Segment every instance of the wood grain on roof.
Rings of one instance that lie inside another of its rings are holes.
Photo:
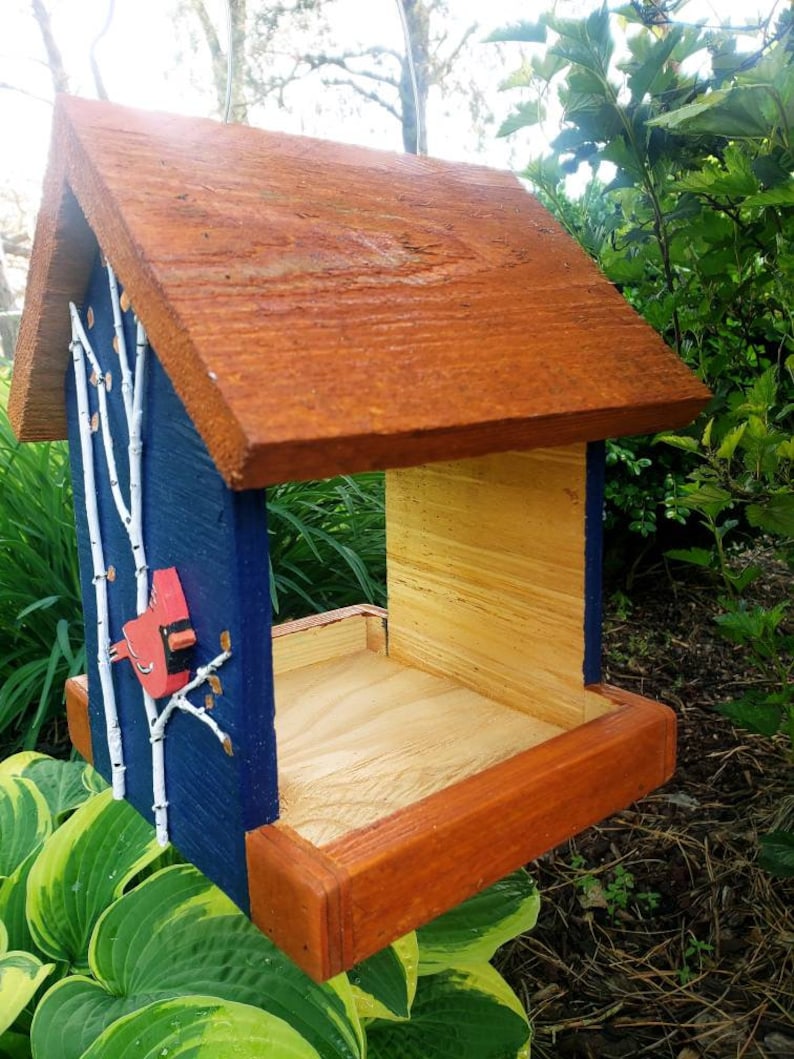
[[[56,106],[52,153],[18,348],[11,414],[20,436],[30,439],[64,436],[63,377],[68,361],[68,299],[82,300],[97,238],[123,283],[173,384],[223,476],[236,489],[288,480],[557,444],[684,425],[704,405],[708,392],[609,283],[575,243],[512,175],[483,168],[402,155],[65,97]]]

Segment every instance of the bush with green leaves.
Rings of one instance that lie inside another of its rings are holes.
[[[667,553],[670,558],[714,571],[730,596],[742,593],[762,571],[754,565],[737,570],[729,561],[728,547],[733,535],[742,530],[761,530],[777,539],[785,553],[794,541],[794,424],[791,419],[791,406],[780,407],[777,373],[771,366],[746,389],[736,389],[722,414],[710,417],[703,427],[691,432],[660,434],[655,439],[686,453],[694,463],[685,480],[667,500],[668,516],[681,520],[683,512],[694,514],[712,542],[712,548],[677,549]],[[794,382],[794,355],[788,356],[784,370]]]
[[[0,763],[0,1059],[152,1059],[163,1055],[213,1059],[242,1059],[269,1054],[297,1059],[528,1059],[530,1030],[521,1003],[489,961],[498,947],[535,924],[540,900],[527,873],[520,871],[322,986],[313,982],[286,957],[204,876],[157,845],[152,828],[124,801],[114,801],[90,767],[23,752]]]
[[[790,416],[794,387],[783,366],[794,350],[794,315],[790,298],[794,273],[794,124],[794,51],[792,47],[793,11],[781,8],[777,22],[760,27],[754,52],[737,50],[737,32],[675,21],[681,0],[604,6],[584,18],[566,20],[552,13],[494,34],[494,39],[549,45],[529,56],[504,86],[525,96],[501,130],[504,135],[541,122],[555,93],[563,113],[562,129],[552,143],[552,155],[532,162],[525,174],[552,210],[622,292],[715,391],[709,415],[720,415],[767,371],[775,373],[778,402],[772,417]],[[615,524],[643,536],[653,532],[656,510],[685,478],[690,465],[687,454],[660,453],[646,440],[628,442],[631,460],[614,459],[608,489],[609,514]],[[583,195],[573,202],[565,193],[564,180],[586,162],[594,175]],[[602,184],[602,163],[609,163],[615,176]]]

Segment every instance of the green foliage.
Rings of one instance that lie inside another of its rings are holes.
[[[739,699],[718,706],[718,710],[737,724],[766,736],[771,736],[781,729],[789,736],[792,760],[794,760],[794,636],[786,624],[788,604],[784,602],[772,607],[749,606],[742,600],[726,600],[726,610],[716,620],[724,636],[747,651],[760,678],[759,685],[743,693]]]
[[[682,961],[678,973],[679,982],[683,987],[703,971],[704,957],[713,953],[713,946],[709,943],[698,939],[690,932],[682,956]]]
[[[757,436],[755,413],[749,413],[742,455],[749,458],[753,446],[770,490],[761,509],[746,504],[750,527],[788,524],[793,515],[786,482],[775,478],[773,447],[779,441],[792,410],[794,388],[784,365],[794,350],[794,326],[790,294],[794,272],[794,148],[790,136],[794,89],[794,57],[789,36],[792,20],[786,11],[752,54],[739,54],[732,31],[675,23],[674,5],[666,19],[649,18],[643,5],[629,4],[611,13],[605,4],[584,19],[565,19],[553,14],[498,34],[499,40],[546,41],[550,47],[527,58],[505,85],[525,97],[502,129],[503,135],[542,121],[554,93],[563,108],[563,128],[552,144],[553,156],[532,162],[526,174],[544,200],[626,297],[714,389],[710,416],[737,413],[737,393],[775,384],[775,400],[767,402],[769,421]],[[671,503],[693,462],[688,439],[662,457],[642,439],[613,448],[607,498],[611,523],[647,537],[655,531],[657,505],[664,503],[668,517],[683,521],[698,503]],[[572,202],[565,193],[564,178],[585,163],[595,174],[580,200]],[[600,180],[607,169],[613,174],[605,186]],[[621,34],[622,50],[615,48],[615,35]]]
[[[654,439],[685,452],[695,462],[685,481],[665,500],[669,517],[680,519],[682,512],[694,513],[713,541],[711,551],[698,548],[668,552],[670,558],[715,570],[730,594],[741,593],[759,573],[757,566],[736,571],[728,560],[726,541],[734,531],[752,527],[783,538],[794,538],[794,434],[783,426],[789,409],[780,410],[779,389],[776,370],[770,366],[747,389],[737,388],[721,415],[711,417],[697,434],[663,434]],[[789,372],[794,358],[789,358]]]
[[[0,765],[0,797],[17,810],[32,787],[35,811],[23,842],[4,824],[0,830],[0,851],[7,875],[0,882],[0,1030],[0,1056],[40,1056],[52,1059],[176,1055],[224,1057],[272,1054],[297,1059],[391,1059],[527,1059],[530,1031],[520,1002],[488,961],[497,945],[532,925],[537,915],[538,894],[525,872],[518,872],[422,930],[405,937],[350,972],[320,986],[310,980],[240,913],[239,909],[192,866],[161,863],[151,829],[127,804],[112,801],[107,790],[97,794],[90,768],[81,768],[82,802],[64,822],[64,804],[77,804],[75,765],[24,753]]]
[[[576,874],[573,881],[575,887],[582,893],[586,907],[603,908],[613,922],[620,912],[626,912],[631,905],[649,912],[655,911],[659,904],[660,896],[659,892],[646,890],[636,891],[635,875],[619,863],[612,868],[603,882],[593,870],[588,869],[584,858],[579,853],[571,857],[570,866]]]
[[[382,605],[385,601],[385,527],[383,474],[370,473],[352,477],[343,477],[317,482],[286,483],[268,491],[268,510],[271,574],[271,594],[274,612],[280,621],[366,601]]]
[[[248,1005],[220,1000],[215,997],[190,996],[158,1001],[112,1023],[83,1054],[83,1059],[103,1059],[111,1055],[116,1059],[154,1059],[161,1056],[189,1059],[254,1059],[270,1053],[284,1059],[320,1059],[320,1054],[287,1023],[271,1014]]]
[[[33,748],[43,725],[62,708],[64,679],[85,669],[80,590],[67,450],[65,444],[20,445],[13,436],[5,412],[8,383],[8,370],[0,368],[0,733],[18,745]]]
[[[777,876],[787,878],[794,877],[794,832],[785,830],[779,830],[763,836],[760,841],[761,847],[759,862],[764,869]]]

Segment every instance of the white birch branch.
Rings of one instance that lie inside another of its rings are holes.
[[[147,337],[142,324],[138,320],[136,332],[136,354],[133,393],[128,422],[130,486],[130,506],[131,518],[129,534],[135,568],[136,582],[136,603],[138,614],[142,614],[148,604],[148,569],[143,536],[142,507],[143,502],[142,485],[142,460],[143,444],[142,440],[143,406],[148,346]]]
[[[125,769],[122,740],[109,654],[110,642],[107,591],[107,579],[97,501],[87,382],[83,347],[77,329],[73,327],[71,348],[76,389],[80,443],[83,469],[85,501],[90,545],[97,614],[97,664],[102,694],[111,771],[113,798],[122,799],[125,792]],[[69,304],[73,322],[77,317],[74,305]]]
[[[166,727],[175,710],[183,710],[194,715],[200,715],[202,720],[210,726],[223,744],[227,741],[228,737],[207,714],[204,708],[198,708],[188,702],[187,695],[205,683],[231,656],[231,650],[225,650],[208,663],[198,668],[193,679],[171,697],[159,716],[157,723],[152,730],[151,737],[152,741],[164,738]]]
[[[133,389],[132,374],[127,353],[126,342],[120,298],[117,280],[111,265],[108,260],[107,269],[113,316],[114,330],[122,378],[122,393],[128,426],[132,420]]]
[[[111,492],[119,517],[128,533],[131,520],[131,516],[121,492],[115,458],[115,454],[108,413],[107,400],[106,379],[92,346],[85,332],[76,307],[70,302],[73,329],[90,363],[95,376],[98,395],[100,425],[108,468]]]
[[[114,795],[121,798],[124,792],[121,735],[109,658],[109,624],[106,578],[100,538],[87,385],[84,356],[89,360],[97,383],[100,423],[111,492],[117,512],[127,534],[132,552],[136,583],[136,612],[142,615],[149,605],[148,568],[143,534],[142,431],[148,343],[143,325],[137,320],[134,374],[131,369],[126,345],[121,301],[114,272],[108,262],[107,268],[117,350],[121,366],[123,403],[128,433],[129,507],[122,496],[117,470],[108,410],[106,378],[74,305],[70,304],[75,370],[78,381],[78,405],[84,466],[91,468],[86,474],[86,506],[94,567],[94,582],[97,587],[98,636],[100,643],[98,660],[113,767]],[[231,740],[204,707],[197,707],[187,699],[188,694],[209,680],[231,655],[231,648],[222,643],[225,649],[206,665],[199,667],[193,679],[172,696],[159,715],[155,699],[142,687],[143,704],[149,729],[152,759],[152,778],[153,810],[157,841],[162,847],[169,843],[165,755],[165,738],[167,726],[175,711],[185,712],[208,726],[227,752],[231,754]],[[120,787],[116,777],[115,751],[120,764]],[[112,715],[115,729],[108,719]]]

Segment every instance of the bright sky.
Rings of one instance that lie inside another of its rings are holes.
[[[116,0],[110,30],[97,47],[97,57],[110,97],[120,103],[199,114],[213,114],[214,102],[208,67],[204,91],[191,81],[189,64],[176,56],[190,51],[190,43],[176,39],[172,14],[176,0]],[[37,28],[30,15],[30,0],[3,0],[3,37],[0,41],[0,83],[22,86],[28,94],[0,89],[0,189],[11,187],[35,199],[49,139],[51,85]],[[88,59],[91,44],[102,28],[108,11],[108,0],[45,0],[52,14],[53,28],[76,91],[94,95]],[[358,127],[348,118],[322,130],[316,128],[318,82],[314,80],[300,99],[300,112],[289,115],[271,109],[267,116],[268,123],[295,132],[307,132],[399,149],[399,131],[393,122],[378,123],[375,111]],[[402,31],[394,0],[339,0],[336,9],[340,50],[352,41],[385,44],[402,49]],[[475,37],[478,42],[494,28],[523,19],[533,19],[550,5],[544,0],[451,0],[450,40],[476,20],[481,25]],[[442,114],[432,100],[429,123],[432,152],[446,157],[471,158],[475,149],[466,104]],[[500,119],[516,102],[515,94],[498,95],[497,84],[519,61],[518,46],[512,46],[514,58],[501,58],[493,45],[476,44],[471,76],[485,90]],[[768,12],[774,0],[692,0],[692,14],[716,21],[731,14],[736,24],[753,16],[756,9]],[[527,146],[517,147],[489,136],[484,159],[497,166],[525,163]],[[205,0],[223,40],[226,26],[226,0]],[[596,0],[558,0],[568,14],[594,6]],[[258,0],[249,0],[250,12]]]

